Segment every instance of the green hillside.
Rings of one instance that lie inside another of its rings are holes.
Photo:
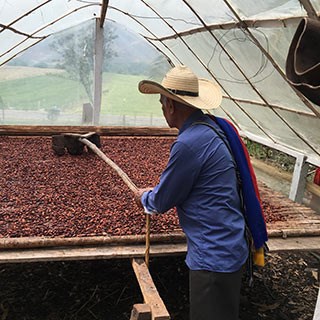
[[[63,111],[77,112],[82,110],[83,103],[89,102],[83,87],[79,82],[69,79],[65,73],[41,75],[34,76],[30,72],[30,76],[6,81],[0,81],[0,96],[2,100],[2,105],[5,109],[38,110],[46,110],[56,106]],[[158,101],[159,97],[151,95],[143,95],[139,93],[137,88],[138,82],[142,80],[143,76],[128,75],[108,73],[104,73],[103,79],[102,98],[102,105],[101,114],[147,115],[153,114],[156,116],[161,116],[161,109]]]

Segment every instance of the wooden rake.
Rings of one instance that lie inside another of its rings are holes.
[[[52,136],[52,147],[57,155],[63,155],[65,152],[65,148],[71,155],[79,155],[83,153],[83,149],[84,145],[90,150],[97,155],[106,163],[113,169],[114,169],[128,187],[134,193],[138,190],[137,186],[133,183],[126,173],[114,162],[103,153],[100,149],[101,145],[100,142],[100,138],[98,134],[94,132],[90,132],[86,134],[69,133],[65,133],[58,135]],[[148,268],[149,266],[150,242],[150,215],[146,213],[146,239],[145,262]]]

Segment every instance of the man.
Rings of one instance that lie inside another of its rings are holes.
[[[242,275],[242,268],[248,258],[248,247],[245,235],[245,222],[241,209],[241,201],[239,196],[235,165],[223,132],[215,121],[201,111],[201,109],[213,109],[219,107],[222,97],[220,88],[211,81],[197,78],[190,69],[184,66],[178,66],[168,71],[161,84],[146,80],[139,83],[140,92],[150,94],[160,94],[160,102],[162,106],[163,114],[169,126],[180,130],[177,139],[173,144],[170,151],[170,158],[167,165],[160,178],[160,183],[151,189],[139,189],[135,196],[137,204],[143,207],[146,213],[163,213],[173,207],[177,208],[180,224],[186,235],[188,248],[186,259],[186,263],[189,269],[190,301],[190,320],[234,320],[238,319],[240,291]]]

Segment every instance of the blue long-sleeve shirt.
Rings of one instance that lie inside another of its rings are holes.
[[[194,125],[195,122],[204,121],[211,124],[223,135],[223,131],[207,116],[202,111],[198,110],[189,117],[180,130],[177,139],[173,144],[170,151],[170,156],[167,166],[161,175],[159,184],[152,190],[144,193],[141,200],[143,205],[147,211],[152,212],[163,213],[173,207],[177,208],[180,224],[186,235],[188,248],[187,252],[186,263],[191,270],[206,270],[218,272],[235,272],[245,263],[248,253],[248,249],[245,237],[245,222],[241,210],[240,200],[238,195],[235,168],[232,158],[225,144],[212,128],[205,125]]]

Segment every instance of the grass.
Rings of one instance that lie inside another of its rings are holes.
[[[37,76],[29,78],[25,78],[3,82],[0,83],[0,91],[1,97],[5,106],[15,109],[30,110],[47,109],[53,106],[58,106],[64,109],[76,103],[81,100],[81,96],[84,96],[84,90],[78,86],[76,82],[56,75],[49,75],[47,76]]]
[[[22,68],[20,74],[15,69],[16,79],[13,75],[9,78],[4,76],[4,73],[0,74],[0,108],[24,110],[46,110],[56,106],[65,112],[81,112],[83,103],[90,102],[83,87],[79,82],[69,79],[66,73],[56,72],[58,73],[51,72],[43,75],[37,68],[30,69],[28,74]],[[161,116],[161,109],[158,100],[158,95],[144,95],[139,93],[137,88],[138,84],[144,77],[140,76],[106,73],[103,75],[102,98],[101,114],[126,115],[150,115]]]
[[[158,101],[160,96],[156,95],[147,95],[141,94],[138,90],[138,83],[145,77],[139,76],[115,74],[106,73],[104,75],[102,101],[102,113],[111,114],[140,115],[147,115],[152,114],[157,116],[161,116],[162,112]]]

